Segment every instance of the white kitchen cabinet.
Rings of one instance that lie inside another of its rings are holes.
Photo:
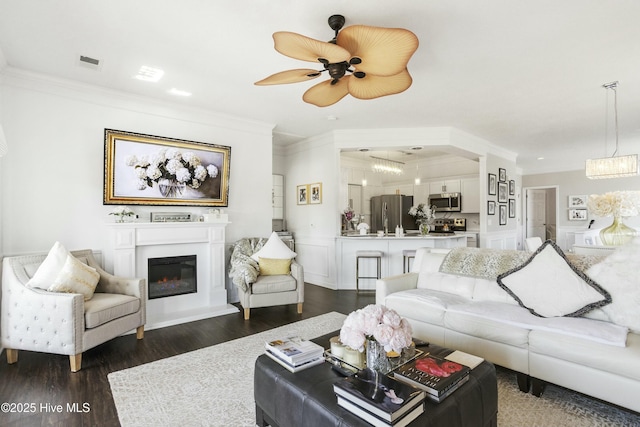
[[[429,182],[429,188],[430,194],[447,193],[453,193],[461,191],[461,180],[439,180],[437,181],[433,181]]]
[[[480,213],[480,189],[479,178],[460,179],[461,187],[461,213]]]

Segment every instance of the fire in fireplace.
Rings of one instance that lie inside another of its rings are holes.
[[[173,296],[197,292],[197,264],[196,255],[190,255],[186,256],[180,256],[156,258],[148,258],[148,298],[151,299]]]

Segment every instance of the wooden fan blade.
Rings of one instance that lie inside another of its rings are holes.
[[[349,76],[345,76],[339,80],[336,84],[331,85],[331,80],[327,80],[323,82],[313,86],[304,93],[303,100],[308,103],[315,105],[319,107],[324,107],[332,105],[339,101],[349,93],[348,84],[349,80],[356,80]]]
[[[407,69],[398,74],[391,76],[379,76],[368,74],[363,78],[350,78],[348,85],[348,90],[351,95],[359,99],[371,99],[384,96],[396,94],[404,91],[410,87],[412,83],[412,79]]]
[[[380,76],[389,76],[396,75],[406,68],[408,62],[418,46],[418,39],[412,32],[405,29],[393,28],[385,28],[357,25],[344,28],[338,35],[337,44],[350,52],[352,56],[361,58],[362,63],[353,66],[359,71]]]
[[[288,32],[277,32],[273,34],[276,50],[284,55],[301,60],[313,62],[318,62],[319,57],[325,59],[330,63],[337,63],[349,60],[352,56],[346,49],[331,43],[319,41],[296,33]]]
[[[317,78],[320,74],[319,70],[309,69],[293,69],[274,74],[264,79],[254,83],[256,85],[272,85],[293,83],[305,81]]]

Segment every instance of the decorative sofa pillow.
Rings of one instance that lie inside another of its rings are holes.
[[[546,241],[525,263],[497,277],[498,284],[516,300],[522,307],[526,308],[533,314],[540,317],[579,316],[593,309],[611,303],[611,297],[608,292],[568,262],[560,248],[551,241]]]
[[[69,254],[63,267],[51,285],[47,290],[51,292],[76,293],[83,295],[86,302],[92,298],[101,275],[96,270],[96,269],[85,264],[70,254]]]
[[[604,306],[601,310],[607,316],[609,320],[619,325],[625,326],[635,333],[640,334],[640,277],[638,270],[640,258],[640,237],[636,237],[630,244],[619,247],[615,252],[607,257],[600,263],[593,266],[586,272],[589,277],[596,281],[611,294],[613,300],[611,304]]]
[[[39,266],[31,279],[27,282],[26,286],[32,288],[37,288],[47,290],[56,278],[64,266],[70,252],[59,242],[55,242],[44,261]]]
[[[280,259],[264,258],[260,257],[259,260],[260,275],[288,275],[291,270],[291,259]]]
[[[259,258],[282,259],[290,259],[295,258],[297,254],[290,249],[280,238],[276,232],[273,232],[268,240],[259,251],[250,256],[256,261],[259,261]]]

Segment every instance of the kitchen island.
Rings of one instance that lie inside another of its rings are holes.
[[[373,250],[383,252],[381,267],[381,276],[386,277],[403,274],[403,250],[416,250],[421,247],[440,248],[467,247],[467,236],[463,234],[452,234],[438,235],[437,233],[424,236],[418,235],[406,235],[402,237],[396,237],[392,235],[381,237],[374,235],[351,235],[336,237],[336,261],[338,289],[356,289],[356,251],[363,250]],[[376,262],[372,259],[360,259],[360,276],[376,276]],[[375,290],[375,279],[360,279],[360,290]]]

